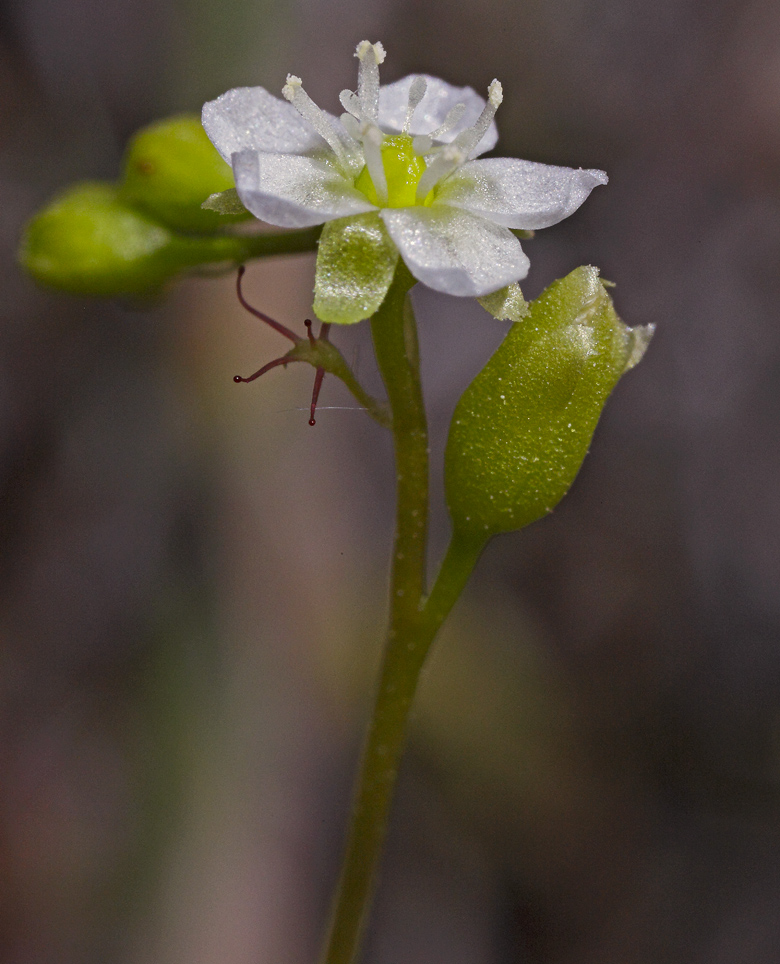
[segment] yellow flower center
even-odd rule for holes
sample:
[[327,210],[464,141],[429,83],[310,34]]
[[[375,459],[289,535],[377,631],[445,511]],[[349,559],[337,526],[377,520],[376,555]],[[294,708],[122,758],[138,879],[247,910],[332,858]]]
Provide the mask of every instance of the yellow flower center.
[[[406,134],[384,137],[381,148],[382,162],[387,182],[388,200],[385,205],[380,205],[375,187],[366,165],[355,180],[355,187],[359,190],[375,205],[396,208],[416,205],[416,195],[418,183],[426,169],[425,159],[414,152],[412,145],[412,137]],[[433,191],[429,191],[424,203],[428,206],[433,199]]]

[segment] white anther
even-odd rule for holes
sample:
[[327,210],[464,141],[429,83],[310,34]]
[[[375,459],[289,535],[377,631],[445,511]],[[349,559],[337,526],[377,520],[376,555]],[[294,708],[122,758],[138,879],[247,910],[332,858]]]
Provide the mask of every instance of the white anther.
[[407,134],[409,129],[414,112],[426,93],[427,87],[427,82],[425,78],[421,76],[417,76],[413,80],[409,90],[407,110],[402,132]]
[[377,194],[377,198],[380,205],[388,204],[388,186],[382,156],[381,147],[383,140],[383,135],[380,129],[374,125],[366,124],[362,131],[362,140],[365,163]]
[[488,95],[489,101],[495,111],[500,106],[503,100],[503,91],[501,83],[495,78],[488,87]]
[[378,119],[379,79],[378,65],[385,60],[385,52],[381,43],[372,44],[367,41],[362,41],[357,45],[356,54],[359,60],[358,85],[358,96],[360,104],[361,113],[364,120],[376,123]]
[[283,96],[292,104],[299,113],[331,147],[345,173],[350,172],[353,166],[342,141],[327,115],[314,103],[303,88],[301,79],[290,73],[287,77],[287,82],[282,91]]
[[371,48],[373,50],[375,59],[377,64],[382,64],[387,56],[381,41],[373,44],[368,41],[361,41],[357,46],[355,56],[363,60]]
[[456,145],[447,145],[437,153],[421,177],[417,187],[416,198],[417,204],[423,204],[428,194],[432,189],[466,161],[468,155]]
[[295,90],[302,87],[302,79],[292,74],[288,74],[286,80],[286,84],[282,90],[282,94],[287,100],[292,102],[294,96]]
[[487,131],[503,98],[502,86],[498,80],[494,79],[488,87],[488,100],[479,117],[473,126],[458,134],[453,143],[462,149],[467,155],[471,154],[483,138]]

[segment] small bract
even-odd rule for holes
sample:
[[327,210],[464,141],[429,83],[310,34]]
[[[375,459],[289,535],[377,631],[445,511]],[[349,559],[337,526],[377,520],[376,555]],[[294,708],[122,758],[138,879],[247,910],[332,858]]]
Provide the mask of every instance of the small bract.
[[203,106],[203,126],[219,152],[232,165],[240,201],[259,219],[288,229],[324,224],[315,279],[315,311],[324,322],[351,323],[371,316],[384,299],[400,254],[413,276],[435,290],[453,295],[483,297],[525,277],[530,263],[512,229],[533,230],[553,225],[573,213],[607,176],[603,171],[565,168],[509,158],[478,158],[497,144],[494,116],[504,95],[497,79],[489,85],[487,102],[469,87],[458,88],[430,75],[412,75],[386,86],[379,86],[379,66],[386,57],[381,43],[362,42],[356,48],[359,63],[357,91],[342,90],[340,100],[345,112],[339,119],[316,106],[306,93],[299,77],[288,75],[281,101],[261,87],[234,89]]

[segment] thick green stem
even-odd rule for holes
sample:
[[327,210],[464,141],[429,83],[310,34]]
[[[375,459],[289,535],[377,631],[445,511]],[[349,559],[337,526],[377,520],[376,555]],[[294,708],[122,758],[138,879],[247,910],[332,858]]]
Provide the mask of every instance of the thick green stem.
[[392,285],[371,323],[377,361],[386,389],[390,408],[394,441],[397,483],[396,504],[396,531],[391,580],[390,627],[389,638],[391,642],[408,621],[416,619],[420,601],[425,590],[426,545],[428,506],[428,436],[419,369],[419,354],[415,319],[407,294],[415,281],[400,261]]
[[392,569],[388,636],[375,704],[364,747],[346,853],[322,964],[354,964],[372,893],[373,885],[386,833],[390,806],[405,742],[408,719],[423,662],[438,629],[461,592],[485,542],[454,537],[430,597],[424,598],[428,501],[428,450],[427,429],[420,381],[416,326],[407,293],[414,281],[401,263],[392,285],[372,323],[375,351],[388,394],[394,439],[397,476],[397,519]]
[[387,644],[375,707],[364,748],[347,848],[322,964],[352,964],[356,955],[386,831],[389,808],[403,747],[407,718],[418,676],[415,633],[424,586],[428,499],[428,449],[426,421],[419,376],[419,365],[414,318],[406,296],[414,281],[402,263],[383,303],[371,322],[377,361],[387,390],[395,448],[397,479],[397,518],[390,593],[390,614]]

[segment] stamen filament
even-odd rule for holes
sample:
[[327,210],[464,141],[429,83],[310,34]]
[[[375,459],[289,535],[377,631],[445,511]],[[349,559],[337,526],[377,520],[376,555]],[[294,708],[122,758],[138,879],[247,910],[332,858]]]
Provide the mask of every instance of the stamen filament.
[[287,82],[282,91],[283,96],[293,105],[298,112],[330,146],[345,172],[349,172],[352,166],[343,143],[326,115],[312,100],[302,87],[302,80],[291,73],[287,78]]
[[358,97],[360,102],[361,112],[364,120],[376,123],[378,119],[379,84],[379,73],[378,66],[385,60],[385,52],[381,43],[372,44],[368,41],[361,41],[357,46],[355,55],[359,60],[358,85]]
[[360,143],[362,135],[361,133],[362,127],[361,123],[350,113],[343,113],[340,118],[340,123],[347,133],[355,142]]
[[466,109],[465,103],[458,103],[451,108],[440,127],[426,135],[419,135],[413,139],[413,148],[418,155],[425,155],[431,153],[434,148],[433,141],[449,131],[459,123]]
[[458,103],[449,110],[441,126],[428,134],[431,139],[437,139],[457,125],[465,112],[467,106],[463,103]]
[[417,186],[416,197],[417,204],[422,204],[430,191],[442,180],[448,176],[467,159],[467,154],[455,145],[447,145],[435,156],[423,174]]
[[383,139],[383,135],[380,129],[373,125],[367,125],[362,134],[363,151],[367,168],[377,194],[377,198],[380,205],[386,204],[389,196],[387,180],[382,157],[381,147]]
[[408,133],[412,118],[414,112],[426,93],[427,89],[427,82],[425,78],[421,76],[417,76],[413,80],[409,90],[407,110],[405,119],[402,131],[404,134]]
[[486,133],[503,99],[502,85],[495,78],[488,87],[488,100],[475,124],[471,127],[457,135],[453,143],[463,150],[467,156],[475,149]]
[[344,108],[351,116],[359,121],[364,121],[360,104],[360,100],[357,94],[350,90],[346,89],[341,91],[339,96],[340,102]]

